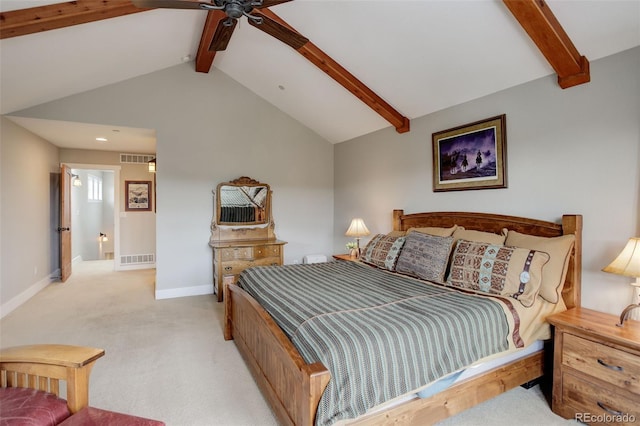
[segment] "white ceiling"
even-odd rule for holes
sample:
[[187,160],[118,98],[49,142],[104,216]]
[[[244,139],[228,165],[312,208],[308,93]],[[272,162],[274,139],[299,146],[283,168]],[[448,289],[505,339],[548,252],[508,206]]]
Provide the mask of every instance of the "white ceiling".
[[[503,3],[498,0],[455,1],[451,0],[334,0],[297,0],[272,7],[273,11],[342,65],[405,116],[411,119],[554,73],[552,69]],[[196,10],[163,10],[146,12],[0,41],[0,113],[9,114],[26,108],[175,65],[195,57],[206,13]],[[227,50],[216,55],[214,66],[331,142],[338,143],[391,125],[288,46],[252,27],[242,18],[232,37]],[[579,52],[591,61],[640,45],[640,0],[546,0]],[[90,149],[113,149],[107,144],[96,148],[94,138],[101,132],[112,132],[113,126],[79,126],[74,123],[49,123],[45,120],[13,119],[18,123],[60,146],[85,146]],[[1,0],[1,11],[54,3],[45,0]],[[137,131],[146,153],[153,129],[140,130],[120,127],[119,135]]]

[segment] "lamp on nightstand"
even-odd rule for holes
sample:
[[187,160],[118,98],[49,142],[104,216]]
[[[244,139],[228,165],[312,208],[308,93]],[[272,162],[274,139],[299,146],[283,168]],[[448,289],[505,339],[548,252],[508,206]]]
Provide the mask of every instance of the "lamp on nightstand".
[[361,256],[360,255],[360,251],[359,242],[360,237],[369,235],[370,233],[364,222],[362,218],[354,218],[345,234],[346,236],[355,237],[356,243],[357,257]]
[[[631,284],[634,286],[634,300],[638,300],[640,296],[640,238],[630,238],[622,252],[606,267],[602,269],[603,271],[636,278],[636,282]],[[616,325],[623,326],[624,322],[633,310],[640,307],[640,303],[632,303],[623,310],[620,316],[620,322]]]

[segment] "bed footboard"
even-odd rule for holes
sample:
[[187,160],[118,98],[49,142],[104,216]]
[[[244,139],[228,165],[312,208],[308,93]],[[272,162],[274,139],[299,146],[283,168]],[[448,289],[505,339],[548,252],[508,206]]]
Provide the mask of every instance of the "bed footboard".
[[235,284],[226,284],[224,288],[225,314],[225,323],[224,336],[226,340],[235,340],[236,345],[266,399],[273,409],[281,424],[290,425],[309,426],[313,425],[318,403],[330,377],[328,370],[321,363],[307,364],[292,344],[263,308],[248,294]]

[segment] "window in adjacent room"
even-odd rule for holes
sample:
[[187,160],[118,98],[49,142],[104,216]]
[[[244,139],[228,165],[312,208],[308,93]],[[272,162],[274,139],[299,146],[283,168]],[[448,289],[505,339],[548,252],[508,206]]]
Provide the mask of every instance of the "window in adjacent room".
[[88,185],[88,200],[95,202],[102,202],[102,178],[94,175],[89,174],[87,179]]

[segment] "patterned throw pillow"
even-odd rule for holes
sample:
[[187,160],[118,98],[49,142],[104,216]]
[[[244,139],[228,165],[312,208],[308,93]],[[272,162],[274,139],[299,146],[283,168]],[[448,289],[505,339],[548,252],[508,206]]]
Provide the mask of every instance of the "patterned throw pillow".
[[407,235],[412,232],[418,232],[431,235],[438,236],[446,237],[451,236],[458,227],[455,225],[449,228],[437,227],[415,227],[407,229]]
[[381,234],[377,234],[366,246],[361,256],[360,260],[366,263],[382,268],[394,271],[399,254],[405,242],[406,237],[399,237],[389,236]]
[[527,248],[545,252],[550,255],[550,260],[543,270],[543,278],[540,290],[540,296],[551,303],[557,303],[560,298],[561,291],[565,281],[570,255],[575,242],[575,235],[571,234],[558,237],[541,237],[524,234],[509,230],[506,239],[505,244],[512,246]]
[[443,282],[453,242],[453,236],[444,237],[431,235],[419,232],[410,232],[406,238],[405,244],[398,259],[396,267],[397,272],[406,274],[430,281]]
[[501,246],[463,240],[459,240],[453,253],[450,271],[447,281],[447,285],[498,295],[507,296],[517,299],[523,306],[528,307],[532,306],[538,294],[542,278],[542,268],[549,260],[549,255],[543,252],[521,248],[506,246]]
[[482,242],[501,246],[505,244],[504,243],[506,238],[506,228],[501,234],[497,234],[489,232],[485,232],[476,230],[468,230],[463,227],[458,227],[453,233],[454,241],[463,240],[478,242]]

